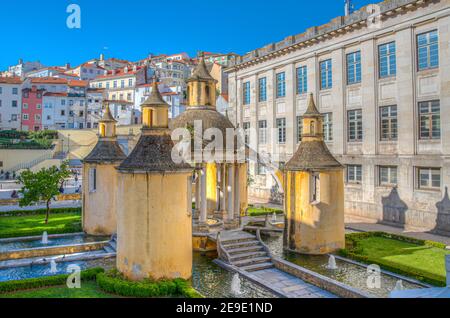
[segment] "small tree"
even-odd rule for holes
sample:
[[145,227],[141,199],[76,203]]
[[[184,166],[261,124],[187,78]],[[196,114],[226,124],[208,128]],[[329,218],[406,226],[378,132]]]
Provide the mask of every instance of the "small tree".
[[50,203],[60,192],[60,188],[63,184],[64,180],[69,177],[71,173],[68,167],[68,162],[63,162],[59,168],[55,166],[48,168],[44,168],[35,173],[29,170],[23,171],[17,180],[23,185],[19,192],[24,196],[18,201],[21,207],[26,206],[43,201],[46,203],[46,215],[45,224],[48,224],[50,209]]

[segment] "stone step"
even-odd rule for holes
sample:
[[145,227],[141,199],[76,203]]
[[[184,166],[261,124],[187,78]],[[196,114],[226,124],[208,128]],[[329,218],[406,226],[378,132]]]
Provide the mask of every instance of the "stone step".
[[226,249],[227,252],[231,255],[237,256],[239,254],[243,254],[251,252],[263,251],[264,249],[262,246],[258,245],[254,246],[240,248],[232,249]]
[[227,245],[237,243],[252,241],[256,240],[256,237],[252,236],[245,237],[235,238],[226,239],[226,238],[221,239],[221,242],[223,245]]
[[266,256],[268,254],[264,251],[259,251],[261,252],[253,252],[238,254],[230,258],[231,262],[233,262],[248,259],[253,258]]
[[104,248],[104,250],[108,253],[115,253],[116,251],[112,248],[109,246],[107,244]]
[[241,269],[248,272],[253,272],[268,269],[272,268],[275,266],[270,262],[265,262],[267,263],[263,263],[246,266],[245,267],[241,267]]
[[234,249],[244,247],[246,247],[258,245],[260,244],[260,242],[255,240],[251,240],[253,241],[247,241],[235,243],[227,244],[223,244],[224,248],[227,249]]
[[234,265],[238,267],[245,267],[253,265],[267,263],[271,262],[271,258],[266,256],[267,257],[260,257],[243,260],[235,262],[234,261],[232,265]]

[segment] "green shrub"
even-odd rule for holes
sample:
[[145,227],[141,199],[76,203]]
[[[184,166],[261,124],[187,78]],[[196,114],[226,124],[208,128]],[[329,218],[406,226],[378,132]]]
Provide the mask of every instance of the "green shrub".
[[[34,210],[16,210],[5,212],[0,214],[0,217],[17,216],[39,215],[45,215],[46,213],[46,209],[38,209]],[[50,214],[56,214],[73,213],[77,213],[81,214],[81,207],[77,208],[55,208],[50,210]]]
[[[0,282],[0,294],[22,290],[33,289],[53,286],[64,285],[69,277],[69,274],[63,274],[63,275],[35,278],[22,280],[12,281]],[[104,268],[91,268],[93,269],[88,269],[81,272],[81,279],[87,281],[96,279],[97,275],[104,272]]]
[[249,216],[264,216],[268,214],[274,214],[272,213],[280,214],[284,214],[284,211],[279,209],[264,207],[259,207],[249,206],[248,210],[247,211]]
[[187,281],[181,279],[169,280],[163,280],[155,281],[149,279],[137,282],[127,280],[126,278],[116,270],[112,270],[105,273],[99,273],[97,276],[97,283],[101,289],[107,292],[127,297],[146,297],[144,298],[155,297],[182,296],[196,298],[201,297],[201,295],[193,289]]

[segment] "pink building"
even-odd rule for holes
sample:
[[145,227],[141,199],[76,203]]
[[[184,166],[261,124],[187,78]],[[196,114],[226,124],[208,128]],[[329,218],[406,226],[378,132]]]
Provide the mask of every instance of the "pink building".
[[29,88],[23,89],[22,94],[22,110],[21,129],[25,131],[31,131],[29,130],[37,131],[42,130],[42,113],[43,95],[45,90],[41,89],[37,89],[37,87],[33,85],[31,89]]

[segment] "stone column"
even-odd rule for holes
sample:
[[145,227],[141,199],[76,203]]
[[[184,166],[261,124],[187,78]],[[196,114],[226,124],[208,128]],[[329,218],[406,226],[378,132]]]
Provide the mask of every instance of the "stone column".
[[234,195],[234,213],[235,211],[234,220],[236,221],[239,219],[240,215],[240,169],[239,164],[235,164],[234,168],[235,170],[235,176]]
[[200,188],[200,177],[201,179],[200,173],[201,172],[197,171],[197,177],[195,181],[195,210],[193,218],[197,220],[199,219],[200,211]]
[[221,168],[220,164],[216,164],[216,200],[215,217],[221,218],[221,188],[220,186],[222,178],[221,173]]
[[206,167],[203,166],[200,175],[200,215],[199,222],[200,228],[205,227],[207,226],[206,222],[207,222],[207,194],[206,173]]
[[222,218],[224,220],[226,220],[227,214],[227,209],[226,205],[227,201],[227,191],[228,193],[227,186],[227,181],[226,164],[224,163],[220,165],[221,175],[221,187],[222,193],[220,205]]
[[227,223],[226,228],[231,226],[232,227],[234,219],[234,215],[235,195],[234,189],[235,187],[235,168],[234,164],[230,164],[228,167],[228,185],[227,189],[228,193],[228,213],[227,217],[226,222]]

